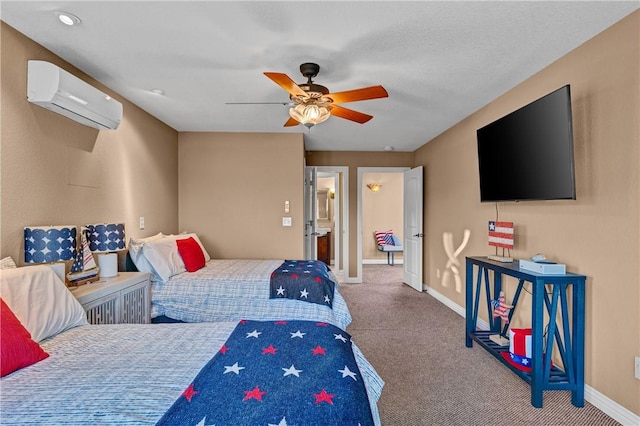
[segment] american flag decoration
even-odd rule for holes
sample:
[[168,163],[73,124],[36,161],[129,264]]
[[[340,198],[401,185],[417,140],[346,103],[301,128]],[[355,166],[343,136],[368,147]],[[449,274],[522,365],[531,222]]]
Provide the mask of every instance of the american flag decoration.
[[514,248],[514,226],[513,222],[493,221],[488,221],[488,243],[490,246],[499,247],[510,249]]
[[498,299],[490,300],[493,307],[493,315],[492,313],[493,318],[499,317],[503,320],[505,324],[509,324],[509,313],[513,306],[506,304],[505,299],[504,292],[501,291]]
[[89,248],[89,245],[87,241],[86,234],[89,231],[85,228],[83,228],[81,234],[81,249],[77,251],[77,254],[71,267],[71,272],[79,272],[91,269],[96,268],[97,265]]

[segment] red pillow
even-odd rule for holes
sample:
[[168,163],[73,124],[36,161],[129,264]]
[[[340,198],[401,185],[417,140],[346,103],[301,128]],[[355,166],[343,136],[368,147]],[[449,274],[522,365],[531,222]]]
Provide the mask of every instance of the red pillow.
[[42,360],[49,356],[31,337],[30,333],[27,331],[4,301],[0,298],[0,378],[15,371],[33,364]]
[[178,250],[185,265],[186,270],[189,272],[194,272],[205,266],[205,258],[201,248],[197,241],[192,237],[176,240]]

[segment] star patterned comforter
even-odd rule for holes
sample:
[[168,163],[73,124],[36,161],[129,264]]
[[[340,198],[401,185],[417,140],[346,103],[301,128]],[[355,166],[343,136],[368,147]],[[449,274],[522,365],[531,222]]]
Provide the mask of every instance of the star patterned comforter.
[[219,351],[198,374],[159,422],[158,425],[194,425],[198,424],[233,425],[323,425],[362,426],[373,425],[373,417],[363,378],[354,355],[350,335],[340,329],[329,324],[306,321],[241,321]]
[[335,281],[331,279],[329,274],[330,270],[323,262],[315,260],[286,260],[271,274],[270,285],[270,298],[275,299],[284,298],[319,304],[325,306],[332,307],[335,289]]

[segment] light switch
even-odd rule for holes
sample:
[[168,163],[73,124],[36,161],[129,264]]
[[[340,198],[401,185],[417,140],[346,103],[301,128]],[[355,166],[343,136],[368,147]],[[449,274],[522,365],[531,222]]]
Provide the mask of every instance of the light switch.
[[290,205],[289,201],[285,201],[284,206],[284,213],[288,214],[290,211]]
[[282,220],[282,226],[284,226],[288,227],[292,226],[292,218],[290,217],[283,217]]
[[144,217],[141,216],[139,219],[139,229],[142,230],[144,229],[145,225]]

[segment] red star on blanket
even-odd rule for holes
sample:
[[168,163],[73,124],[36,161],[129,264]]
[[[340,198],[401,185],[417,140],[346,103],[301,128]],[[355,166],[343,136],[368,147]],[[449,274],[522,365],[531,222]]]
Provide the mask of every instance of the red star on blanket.
[[317,347],[312,350],[314,356],[317,355],[325,355],[325,349],[318,345]]
[[269,353],[275,355],[277,350],[277,348],[276,348],[271,345],[263,349],[262,352],[263,356],[264,355]]
[[261,402],[262,402],[262,396],[268,392],[264,391],[260,391],[258,386],[256,386],[253,390],[249,391],[244,391],[245,395],[246,395],[243,401],[246,401],[253,398]]
[[223,354],[227,354],[225,353],[230,349],[225,345],[224,345],[220,348],[220,352]]
[[182,394],[187,400],[187,401],[191,402],[192,397],[197,394],[200,393],[194,390],[194,386],[192,383]]
[[325,402],[331,405],[333,405],[332,398],[336,395],[332,394],[328,394],[325,389],[321,389],[323,390],[318,394],[313,394],[316,398],[316,399],[315,403],[318,404],[322,402]]

